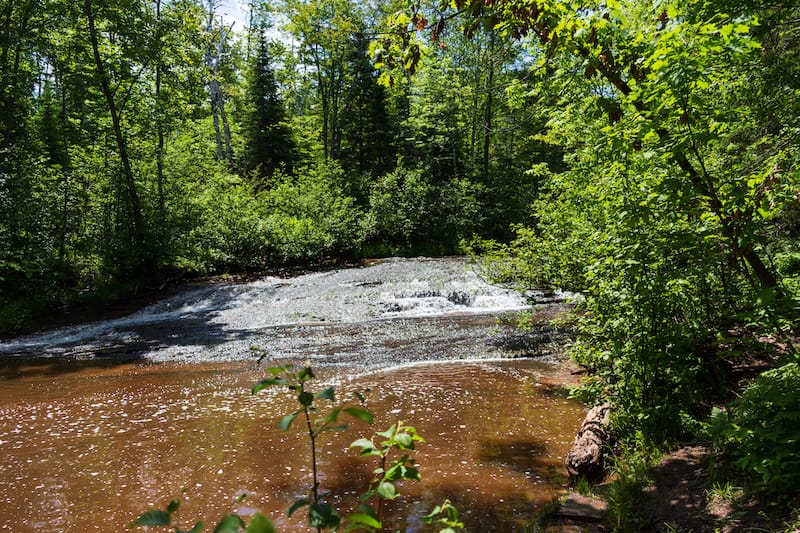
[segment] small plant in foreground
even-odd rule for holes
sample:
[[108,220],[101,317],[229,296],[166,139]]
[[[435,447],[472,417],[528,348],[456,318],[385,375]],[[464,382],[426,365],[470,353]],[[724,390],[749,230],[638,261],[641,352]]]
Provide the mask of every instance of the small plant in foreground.
[[[175,516],[180,509],[181,499],[173,499],[165,510],[150,510],[145,512],[129,525],[130,528],[151,526],[160,527],[171,527],[175,533],[200,533],[204,527],[203,521],[197,522],[190,530],[184,530],[176,523]],[[255,513],[251,518],[249,524],[245,522],[243,518],[234,514],[228,515],[221,520],[214,529],[214,533],[238,533],[243,530],[247,533],[276,533],[272,520],[260,513]]]
[[[317,447],[319,438],[324,432],[344,430],[348,427],[338,422],[341,412],[371,425],[373,414],[358,406],[336,405],[334,388],[330,387],[316,393],[309,390],[309,384],[315,377],[309,363],[297,370],[290,366],[271,367],[266,370],[269,376],[252,387],[252,395],[272,386],[284,386],[295,395],[300,408],[281,418],[278,426],[285,431],[289,430],[295,420],[302,415],[311,447],[312,486],[307,497],[297,499],[286,512],[289,517],[302,508],[308,507],[308,525],[319,533],[324,530],[381,532],[383,525],[381,519],[383,500],[395,500],[399,495],[397,483],[404,480],[420,481],[421,477],[414,460],[408,452],[414,451],[417,443],[425,442],[414,427],[399,422],[380,432],[376,432],[370,439],[362,438],[352,442],[350,448],[360,448],[360,456],[378,458],[379,463],[367,490],[359,498],[358,510],[343,516],[324,499],[326,495],[320,489],[317,465]],[[213,533],[275,533],[274,524],[265,516],[257,512],[248,524],[238,515],[225,516],[216,527]],[[439,533],[455,533],[464,529],[458,518],[458,512],[448,499],[420,519]],[[131,528],[142,526],[164,526],[174,528],[175,533],[200,533],[203,529],[202,521],[186,532],[173,524],[174,514],[179,510],[180,500],[172,500],[166,511],[156,510],[147,511],[131,524]],[[319,401],[328,401],[333,405],[325,415],[320,415]],[[353,394],[363,403],[363,392],[357,391]],[[393,452],[400,452],[397,457],[391,458]]]
[[430,513],[422,518],[424,523],[434,525],[442,525],[447,526],[443,529],[439,530],[439,533],[455,533],[460,530],[463,531],[464,525],[459,520],[458,510],[453,506],[449,500],[445,500],[441,505],[437,505]]
[[[417,442],[424,442],[423,438],[418,435],[415,428],[398,422],[385,431],[376,433],[372,439],[362,438],[352,443],[350,447],[357,447],[361,448],[360,456],[379,457],[379,467],[374,470],[375,477],[371,481],[368,490],[360,496],[361,504],[359,508],[362,513],[348,517],[353,525],[368,525],[375,528],[381,528],[380,522],[383,500],[394,500],[399,496],[395,482],[402,480],[420,481],[420,473],[414,465],[415,461],[407,452],[395,459],[389,461],[389,454],[393,449],[402,452],[413,451]],[[377,498],[377,509],[370,506],[368,502]],[[373,442],[377,436],[383,439],[378,446]],[[369,521],[363,520],[369,517]]]
[[[317,457],[318,436],[326,432],[348,429],[346,425],[338,424],[339,415],[343,412],[370,425],[374,419],[372,413],[359,407],[338,405],[331,408],[327,415],[312,419],[312,414],[316,415],[319,411],[317,400],[335,401],[334,387],[327,388],[315,394],[307,389],[308,383],[315,377],[309,363],[297,371],[290,366],[271,367],[266,370],[270,377],[257,383],[251,390],[253,395],[270,386],[284,386],[296,394],[297,402],[301,405],[298,409],[282,418],[278,426],[286,432],[297,417],[302,414],[305,421],[311,448],[312,486],[308,497],[297,499],[287,512],[289,517],[300,508],[309,507],[308,522],[311,527],[318,530],[338,528],[341,522],[341,515],[328,503],[324,500],[319,488]],[[357,391],[356,395],[360,401],[364,400],[363,394]]]

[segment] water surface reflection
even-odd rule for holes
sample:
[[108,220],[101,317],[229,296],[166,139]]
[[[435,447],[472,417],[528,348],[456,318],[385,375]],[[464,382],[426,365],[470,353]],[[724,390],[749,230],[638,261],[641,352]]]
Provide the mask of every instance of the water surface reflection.
[[[121,531],[139,513],[151,507],[161,507],[186,488],[181,515],[187,523],[200,518],[208,524],[233,509],[257,508],[275,517],[281,532],[307,531],[300,521],[285,519],[284,510],[310,486],[307,446],[298,427],[285,434],[276,427],[280,416],[294,409],[293,400],[275,390],[251,396],[248,388],[263,375],[251,362],[182,365],[134,363],[76,367],[58,376],[37,365],[4,371],[0,388],[0,528],[15,531]],[[564,380],[557,367],[527,359],[472,362],[415,364],[353,375],[341,369],[323,367],[318,376],[339,391],[370,387],[368,407],[376,413],[374,429],[384,429],[399,419],[414,425],[427,440],[416,455],[424,481],[403,487],[404,496],[396,503],[395,516],[412,518],[391,525],[407,532],[419,528],[413,518],[448,497],[460,508],[470,531],[512,531],[563,487],[562,460],[584,412],[580,406],[552,393],[552,384]],[[340,496],[338,504],[346,509],[364,489],[373,465],[346,448],[350,442],[372,430],[358,421],[346,432],[325,438],[320,452],[323,488]],[[235,502],[238,494],[249,494],[244,504]]]

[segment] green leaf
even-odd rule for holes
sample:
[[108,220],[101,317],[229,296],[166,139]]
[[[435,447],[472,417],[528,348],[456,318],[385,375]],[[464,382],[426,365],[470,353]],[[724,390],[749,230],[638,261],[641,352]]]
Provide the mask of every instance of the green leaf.
[[396,424],[394,424],[384,432],[377,432],[376,435],[386,438],[391,438],[393,436],[396,429]]
[[407,433],[403,432],[396,435],[395,440],[398,446],[402,449],[414,449],[414,443],[411,435]]
[[334,528],[338,527],[341,521],[341,517],[337,511],[330,505],[325,503],[319,503],[311,507],[309,511],[309,525],[314,528],[318,528],[322,529],[327,528]]
[[297,499],[287,511],[287,517],[291,517],[294,512],[299,509],[306,506],[310,505],[311,501],[307,498],[301,498]]
[[298,374],[298,380],[302,383],[310,380],[314,378],[314,375],[310,365],[306,365]]
[[434,507],[434,508],[429,514],[422,517],[423,520],[427,523],[431,523],[431,522],[443,509],[441,505],[438,505]]
[[375,518],[369,515],[361,513],[354,513],[347,516],[348,522],[355,524],[358,524],[373,528],[378,529],[382,528],[381,522]]
[[332,426],[325,426],[319,430],[321,431],[319,432],[336,431],[346,431],[348,428],[348,426],[343,424],[342,425]]
[[347,407],[343,409],[345,413],[368,424],[372,424],[374,419],[374,415],[369,411],[361,408],[355,407]]
[[158,510],[151,510],[144,513],[135,521],[130,525],[131,528],[139,526],[169,526],[171,522],[171,515],[169,512]]
[[376,445],[370,440],[365,438],[361,438],[351,443],[349,447],[358,447],[362,449],[362,453],[368,450],[374,450]]
[[262,390],[268,387],[278,385],[284,385],[288,383],[282,379],[266,379],[261,381],[255,385],[251,389],[251,394],[255,395]]
[[277,377],[284,372],[290,368],[288,367],[271,367],[266,369],[267,372],[271,374],[275,377]]
[[306,407],[312,405],[314,398],[313,394],[305,391],[298,394],[298,402]]
[[279,423],[279,426],[282,430],[287,431],[296,417],[297,417],[300,411],[296,411],[290,414],[283,417]]
[[332,401],[334,401],[334,387],[330,387],[321,392],[316,395],[316,398],[320,399],[324,399]]
[[396,490],[396,487],[391,483],[387,482],[383,482],[378,485],[377,492],[383,499],[392,500],[396,499],[399,495]]
[[180,506],[181,503],[179,499],[175,499],[170,502],[170,503],[167,508],[167,513],[172,514],[179,510]]
[[240,528],[245,527],[245,523],[239,516],[235,515],[228,515],[221,520],[218,524],[213,533],[238,533]]
[[245,533],[276,533],[275,527],[272,521],[267,517],[261,513],[257,512],[252,518],[245,531]]
[[410,480],[421,481],[421,477],[420,473],[418,469],[413,467],[407,467],[402,470],[402,478]]

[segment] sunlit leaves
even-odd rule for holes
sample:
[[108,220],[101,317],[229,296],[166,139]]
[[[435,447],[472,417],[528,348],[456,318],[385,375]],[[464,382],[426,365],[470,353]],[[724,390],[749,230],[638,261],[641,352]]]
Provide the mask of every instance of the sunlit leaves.
[[352,513],[347,515],[348,531],[352,530],[356,530],[362,527],[366,527],[380,530],[382,526],[380,521],[370,514],[362,513]]
[[242,518],[236,515],[229,515],[221,520],[214,529],[214,533],[238,533],[240,529],[246,526]]
[[330,401],[334,401],[334,389],[333,387],[329,387],[316,395],[317,400],[318,399],[325,399]]
[[374,416],[370,411],[357,407],[345,407],[343,410],[344,412],[352,417],[362,421],[368,424],[372,424]]
[[381,497],[388,500],[394,500],[398,495],[396,489],[393,483],[387,481],[383,481],[378,485],[376,489],[376,493]]
[[452,504],[448,498],[442,504],[438,505],[428,514],[422,517],[422,521],[428,524],[437,524],[447,526],[439,531],[439,533],[453,533],[463,529],[464,525],[459,519],[459,515],[457,510]]
[[276,533],[276,530],[271,520],[261,513],[255,513],[251,519],[245,530],[245,533]]
[[279,425],[280,428],[285,431],[289,431],[288,430],[295,419],[300,413],[300,411],[296,411],[292,413],[281,418]]
[[325,529],[338,527],[341,521],[341,516],[330,504],[324,503],[318,503],[310,507],[309,514],[309,525],[314,528],[321,528]]

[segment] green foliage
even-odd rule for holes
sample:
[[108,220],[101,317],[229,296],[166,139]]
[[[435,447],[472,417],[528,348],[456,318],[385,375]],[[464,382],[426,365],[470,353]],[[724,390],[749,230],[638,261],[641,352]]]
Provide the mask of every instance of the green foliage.
[[389,243],[402,250],[413,249],[416,243],[439,243],[444,252],[453,252],[461,240],[469,237],[480,228],[481,216],[478,198],[481,186],[464,179],[455,179],[439,185],[435,184],[420,170],[411,170],[401,167],[379,179],[373,187],[370,196],[370,207],[365,222],[367,240]]
[[[360,449],[359,456],[376,458],[378,462],[366,491],[359,496],[358,509],[342,517],[337,510],[324,500],[319,489],[317,466],[317,444],[319,436],[325,432],[346,430],[347,426],[338,424],[338,418],[341,413],[371,425],[374,417],[371,412],[358,406],[336,405],[333,386],[315,393],[307,389],[316,376],[308,363],[299,370],[290,366],[273,367],[266,369],[268,377],[253,386],[251,392],[255,394],[269,387],[284,387],[295,396],[300,408],[280,419],[279,427],[286,432],[298,416],[304,416],[311,450],[313,485],[308,497],[298,498],[288,510],[287,515],[292,516],[296,511],[308,507],[308,525],[318,530],[335,529],[344,526],[344,531],[382,531],[382,502],[399,498],[398,483],[404,481],[421,481],[421,476],[410,453],[414,451],[418,443],[424,443],[424,439],[418,435],[416,429],[401,422],[394,424],[384,431],[377,432],[370,438],[361,438],[353,442],[350,447]],[[445,501],[428,515],[422,518],[423,522],[445,527],[440,532],[453,533],[464,525],[458,521],[458,512],[449,501]],[[311,414],[319,414],[318,400],[324,400],[332,404],[326,415],[312,419]],[[363,393],[355,390],[354,395],[360,402],[364,401]]]
[[438,530],[441,533],[455,533],[459,531],[464,531],[464,527],[463,523],[459,521],[459,513],[449,500],[445,500],[442,504],[436,506],[429,514],[421,518],[427,524],[441,525],[446,527]]
[[613,530],[619,532],[633,532],[642,530],[643,519],[637,511],[639,503],[642,497],[642,488],[650,482],[650,472],[655,460],[635,451],[627,451],[617,461],[613,468],[616,477],[609,487],[607,498],[608,507],[606,516],[606,520]]
[[[499,35],[469,42],[460,32],[446,31],[447,44],[436,51],[440,63],[389,87],[381,86],[367,50],[377,19],[398,6],[337,0],[287,1],[281,29],[297,38],[292,48],[263,41],[270,6],[253,5],[256,19],[247,39],[219,23],[214,4],[165,0],[150,5],[102,0],[73,3],[58,0],[39,4],[9,3],[0,26],[3,44],[0,56],[0,280],[3,333],[26,328],[42,310],[66,307],[80,294],[101,293],[118,285],[158,285],[175,275],[257,269],[280,263],[313,262],[368,253],[455,253],[460,240],[485,231],[507,238],[507,223],[519,221],[537,192],[535,176],[524,174],[527,168],[558,153],[531,135],[539,133],[545,120],[520,89],[507,99],[502,89],[510,84],[521,87],[531,61],[521,45]],[[402,196],[402,211],[393,213],[391,194]]]
[[[364,519],[361,515],[365,515],[380,524],[382,504],[382,500],[394,500],[400,495],[395,483],[405,480],[421,481],[421,477],[414,460],[407,452],[415,450],[416,444],[424,442],[423,438],[418,435],[415,428],[399,422],[382,432],[376,432],[372,439],[363,438],[353,442],[350,446],[360,448],[360,457],[376,457],[380,465],[372,472],[375,476],[370,482],[369,488],[359,497],[361,504],[359,508],[361,512],[355,521],[350,518],[355,527],[362,527]],[[399,456],[389,460],[389,456],[392,451],[401,452]],[[369,505],[370,500],[378,500],[377,509]],[[382,438],[376,446],[374,441],[378,437]],[[380,525],[374,527],[379,529]]]
[[196,190],[189,196],[190,202],[186,207],[184,223],[191,226],[180,241],[183,259],[178,261],[192,270],[207,271],[216,271],[232,269],[252,269],[267,263],[275,252],[269,224],[264,219],[261,205],[252,194],[251,186],[239,178],[220,169],[218,174],[212,174],[207,182],[191,187]]
[[751,479],[755,484],[771,493],[785,497],[793,497],[800,488],[800,391],[800,366],[795,362],[762,374],[735,400],[728,407],[726,411],[716,410],[712,418],[712,428],[719,451],[731,460],[733,468]]
[[271,232],[271,240],[274,244],[276,257],[279,262],[309,262],[332,256],[337,257],[356,255],[363,240],[360,224],[361,212],[355,205],[353,198],[347,196],[343,189],[344,173],[338,165],[331,163],[300,170],[296,178],[285,178],[279,181],[276,186],[260,195],[265,222]]
[[541,170],[540,195],[534,206],[534,224],[516,227],[516,238],[511,244],[477,243],[487,251],[494,280],[515,283],[524,290],[545,286],[570,290],[581,294],[573,356],[593,372],[589,393],[611,398],[618,407],[615,426],[623,435],[639,435],[644,442],[661,444],[683,435],[685,422],[704,416],[702,404],[721,387],[716,333],[740,322],[765,332],[787,332],[797,324],[792,296],[771,259],[772,251],[792,248],[779,231],[792,209],[796,159],[783,148],[785,139],[795,137],[796,113],[784,115],[790,126],[763,120],[767,99],[771,110],[796,108],[788,93],[772,92],[763,85],[772,68],[763,63],[754,14],[732,14],[723,6],[696,2],[647,6],[623,1],[571,10],[566,2],[538,2],[535,17],[521,17],[505,2],[493,11],[458,1],[474,22],[487,20],[512,35],[536,34],[544,45],[538,49],[542,70],[529,91],[545,105],[553,89],[559,92],[558,106],[548,109],[548,131],[538,138],[564,148],[566,171]]
[[[175,499],[170,502],[165,510],[150,510],[145,512],[129,525],[130,529],[141,527],[168,527],[176,533],[201,533],[204,529],[204,524],[200,522],[195,523],[191,529],[185,531],[177,522],[177,516],[181,503],[180,499]],[[276,530],[271,520],[262,514],[257,512],[250,519],[249,525],[243,518],[233,514],[223,517],[214,528],[213,533],[238,533],[242,531],[246,533],[275,533]]]
[[290,175],[297,160],[293,134],[288,124],[285,111],[273,70],[269,46],[263,31],[258,36],[258,53],[254,59],[248,94],[250,106],[246,117],[245,128],[245,148],[240,164],[245,175],[251,175],[261,187],[268,186],[270,180],[277,170]]

